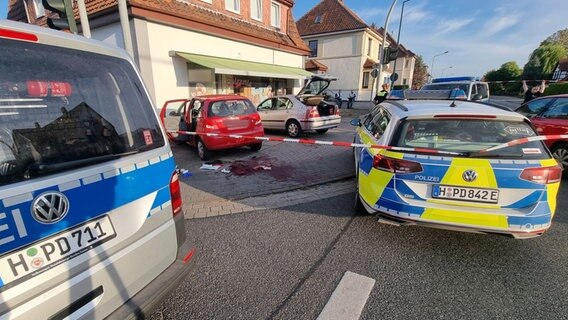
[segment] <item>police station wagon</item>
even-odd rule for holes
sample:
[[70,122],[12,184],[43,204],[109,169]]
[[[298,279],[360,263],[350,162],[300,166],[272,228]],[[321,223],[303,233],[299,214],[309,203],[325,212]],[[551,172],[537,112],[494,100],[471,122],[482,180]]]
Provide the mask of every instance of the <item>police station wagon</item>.
[[[537,134],[524,116],[496,106],[461,100],[409,100],[386,101],[374,108],[363,120],[356,119],[351,123],[358,126],[354,142],[369,146],[356,148],[354,152],[357,177],[357,189],[355,206],[358,211],[378,214],[380,221],[401,225],[422,225],[454,230],[511,235],[516,238],[529,238],[539,236],[550,227],[557,205],[556,199],[561,178],[561,169],[542,141],[529,141]],[[513,146],[511,141],[526,138],[527,142]],[[420,92],[415,92],[414,97],[418,99]]]
[[0,19],[0,158],[0,318],[43,319],[125,317],[131,314],[139,316],[152,307],[187,274],[192,253],[186,240],[178,177],[170,149],[146,90],[131,60],[124,51],[92,40],[60,32]]

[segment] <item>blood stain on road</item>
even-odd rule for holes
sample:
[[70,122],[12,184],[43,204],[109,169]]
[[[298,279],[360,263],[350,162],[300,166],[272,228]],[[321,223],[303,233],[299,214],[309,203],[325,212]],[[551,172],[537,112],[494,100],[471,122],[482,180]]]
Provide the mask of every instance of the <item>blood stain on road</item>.
[[245,160],[238,160],[234,161],[229,165],[229,169],[232,175],[237,176],[248,176],[259,173],[263,173],[268,175],[279,181],[284,181],[289,179],[295,171],[294,167],[290,165],[279,163],[277,158],[266,156],[258,156],[260,157],[255,157]]

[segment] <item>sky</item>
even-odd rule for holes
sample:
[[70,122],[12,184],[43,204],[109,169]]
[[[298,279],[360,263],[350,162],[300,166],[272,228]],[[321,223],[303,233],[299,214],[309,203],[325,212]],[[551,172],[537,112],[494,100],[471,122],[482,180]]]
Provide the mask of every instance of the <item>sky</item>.
[[[533,50],[537,48],[541,42],[556,31],[568,28],[568,21],[566,14],[568,7],[568,0],[411,0],[405,3],[400,38],[401,43],[416,54],[422,56],[425,63],[430,66],[434,58],[434,77],[453,75],[457,76],[468,75],[481,77],[488,71],[499,68],[504,62],[515,61],[522,69]],[[378,26],[384,26],[387,13],[393,0],[344,0],[345,4],[369,25],[374,22]],[[397,4],[393,10],[387,29],[396,40],[401,14],[402,0],[398,0]],[[296,0],[293,10],[294,18],[298,20],[321,0]],[[433,58],[444,51],[449,52]]]
[[[411,0],[405,3],[402,30],[400,36],[401,43],[418,55],[422,56],[426,65],[431,65],[434,56],[445,51],[450,52],[436,57],[434,63],[434,76],[449,75],[464,75],[483,76],[487,71],[499,68],[504,62],[515,61],[522,68],[533,50],[539,46],[540,42],[558,30],[568,28],[568,20],[566,14],[568,7],[568,0]],[[387,12],[393,0],[344,0],[346,5],[363,19],[369,25],[374,22],[378,26],[384,26]],[[321,0],[296,0],[293,10],[294,18],[298,20]],[[396,39],[400,20],[402,0],[398,0],[397,5],[394,9],[387,29]],[[0,19],[5,19],[8,0],[0,0]]]

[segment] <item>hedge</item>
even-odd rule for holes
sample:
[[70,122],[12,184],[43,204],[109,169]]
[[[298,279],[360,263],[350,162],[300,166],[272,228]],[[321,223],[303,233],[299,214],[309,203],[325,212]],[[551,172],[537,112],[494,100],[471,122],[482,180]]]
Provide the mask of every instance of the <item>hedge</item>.
[[544,94],[545,96],[550,95],[564,94],[568,94],[568,82],[564,82],[566,83],[561,83],[551,84],[546,88]]

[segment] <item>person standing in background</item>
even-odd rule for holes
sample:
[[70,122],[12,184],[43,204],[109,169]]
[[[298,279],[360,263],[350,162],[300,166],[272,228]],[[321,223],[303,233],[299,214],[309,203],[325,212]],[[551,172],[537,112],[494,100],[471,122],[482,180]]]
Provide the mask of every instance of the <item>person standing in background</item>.
[[539,97],[544,93],[545,89],[545,80],[542,80],[542,82],[540,86],[534,86],[529,90],[525,80],[523,80],[522,83],[523,92],[524,96],[524,100],[523,103],[525,103]]
[[353,91],[351,91],[348,97],[348,102],[347,109],[351,109],[353,106],[353,105],[356,95]]
[[378,92],[373,101],[374,101],[375,104],[383,103],[381,102],[385,101],[389,93],[389,84],[386,83],[382,85],[382,90],[379,92]]

